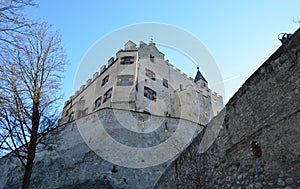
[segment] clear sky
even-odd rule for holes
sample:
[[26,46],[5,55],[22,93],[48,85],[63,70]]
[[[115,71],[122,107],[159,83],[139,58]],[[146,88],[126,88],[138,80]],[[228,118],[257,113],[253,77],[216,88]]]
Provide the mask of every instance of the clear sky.
[[[63,37],[63,44],[66,49],[70,64],[66,68],[64,83],[62,87],[66,99],[68,99],[78,87],[73,88],[75,75],[82,59],[91,46],[98,40],[106,36],[113,31],[125,26],[140,23],[148,22],[163,23],[173,25],[183,29],[189,32],[199,39],[207,48],[215,60],[224,80],[226,95],[224,98],[225,102],[231,97],[252,73],[281,45],[280,41],[277,39],[277,35],[282,32],[294,33],[300,25],[292,20],[300,20],[300,16],[299,12],[300,4],[300,0],[288,0],[282,1],[272,0],[264,0],[240,1],[236,0],[218,1],[214,0],[210,1],[197,0],[193,1],[165,1],[161,0],[143,1],[109,1],[87,0],[83,1],[77,0],[52,0],[46,1],[36,0],[40,7],[27,10],[29,16],[40,20],[49,22],[56,29],[60,31]],[[187,68],[182,61],[184,61],[179,53],[167,48],[162,48],[161,51],[165,53],[167,58],[174,64],[185,72],[190,76],[194,77],[196,73],[196,68]],[[99,64],[99,67],[106,62],[91,62],[91,64]],[[148,42],[151,36],[147,39],[140,39]],[[121,43],[117,51],[124,46]],[[84,83],[76,83],[75,86],[79,86]],[[84,82],[90,77],[82,78]],[[133,41],[138,44],[140,41]],[[111,55],[106,58],[109,59]]]

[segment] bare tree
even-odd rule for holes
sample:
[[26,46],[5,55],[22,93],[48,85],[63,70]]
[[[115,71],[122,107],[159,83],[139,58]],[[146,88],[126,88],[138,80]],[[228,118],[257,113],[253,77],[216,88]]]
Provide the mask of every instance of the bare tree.
[[33,21],[25,17],[23,12],[25,8],[29,7],[36,6],[35,2],[32,0],[0,0],[0,42],[1,48],[4,48],[3,44],[4,45],[11,45],[16,46],[21,36],[26,35],[28,34],[27,29],[29,27],[35,24],[34,23]]
[[30,28],[28,32],[31,34],[23,36],[21,44],[23,48],[18,48],[19,44],[16,45],[14,49],[6,50],[1,58],[0,77],[0,148],[9,151],[20,160],[25,169],[23,180],[22,188],[29,188],[30,179],[37,147],[43,136],[44,132],[54,127],[58,118],[57,110],[57,106],[61,96],[59,93],[62,77],[62,73],[67,62],[65,52],[62,46],[61,38],[59,32],[51,32],[49,24],[43,23]]

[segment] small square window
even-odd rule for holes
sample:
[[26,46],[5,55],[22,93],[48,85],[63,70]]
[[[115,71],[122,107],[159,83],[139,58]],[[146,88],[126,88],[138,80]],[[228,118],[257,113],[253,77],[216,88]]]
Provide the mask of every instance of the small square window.
[[153,90],[145,86],[144,89],[144,96],[151,100],[154,100],[155,102],[156,98],[156,92]]
[[96,109],[100,107],[101,105],[102,97],[100,97],[96,99],[95,103],[95,107]]
[[121,58],[121,64],[133,64],[134,62],[134,56],[125,56]]
[[112,88],[108,89],[110,90],[107,90],[103,97],[103,103],[104,103],[111,98],[112,94]]
[[155,73],[148,69],[146,69],[146,76],[153,80],[155,80]]
[[164,79],[163,80],[163,86],[167,88],[168,88],[168,80]]
[[105,78],[104,76],[104,80],[103,78],[101,86],[104,86],[109,80],[109,76],[108,74]]

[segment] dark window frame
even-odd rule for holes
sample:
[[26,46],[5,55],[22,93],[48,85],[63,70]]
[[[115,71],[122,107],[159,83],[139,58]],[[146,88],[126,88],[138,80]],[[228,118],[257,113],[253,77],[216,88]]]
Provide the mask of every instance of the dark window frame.
[[109,100],[112,96],[112,86],[111,88],[107,90],[103,96],[103,103],[104,103]]
[[98,109],[101,105],[102,101],[102,97],[101,96],[95,100],[95,109]]
[[150,100],[156,101],[156,91],[155,91],[152,89],[146,86],[144,86],[144,96]]
[[109,79],[109,75],[105,76],[102,80],[102,82],[101,86],[104,86],[107,82],[108,84]]
[[168,80],[163,78],[163,86],[167,88],[168,88]]
[[134,56],[123,56],[125,57],[121,57],[121,60],[120,64],[127,65],[135,63],[134,62]]

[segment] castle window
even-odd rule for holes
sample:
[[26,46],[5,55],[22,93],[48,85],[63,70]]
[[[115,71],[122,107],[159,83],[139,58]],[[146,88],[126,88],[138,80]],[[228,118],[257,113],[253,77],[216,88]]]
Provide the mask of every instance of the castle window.
[[149,88],[145,86],[144,89],[144,96],[151,100],[154,100],[155,102],[156,98],[156,92]]
[[101,105],[102,97],[100,97],[96,99],[95,103],[95,107],[96,109],[100,107]]
[[108,89],[110,90],[107,90],[103,97],[103,103],[104,103],[111,98],[112,92],[112,88]]
[[146,69],[146,76],[153,80],[155,80],[155,73],[148,69]]
[[154,63],[154,58],[155,58],[151,53],[150,55],[150,61]]
[[68,122],[70,122],[74,120],[74,112],[71,112],[68,119]]
[[168,88],[168,80],[164,79],[163,80],[163,86],[167,88]]
[[133,64],[134,62],[134,56],[125,56],[121,58],[121,64]]
[[101,86],[104,86],[109,80],[109,76],[108,74],[105,78],[104,76],[104,80],[103,78]]
[[129,86],[133,85],[133,75],[121,75],[117,76],[117,86]]

